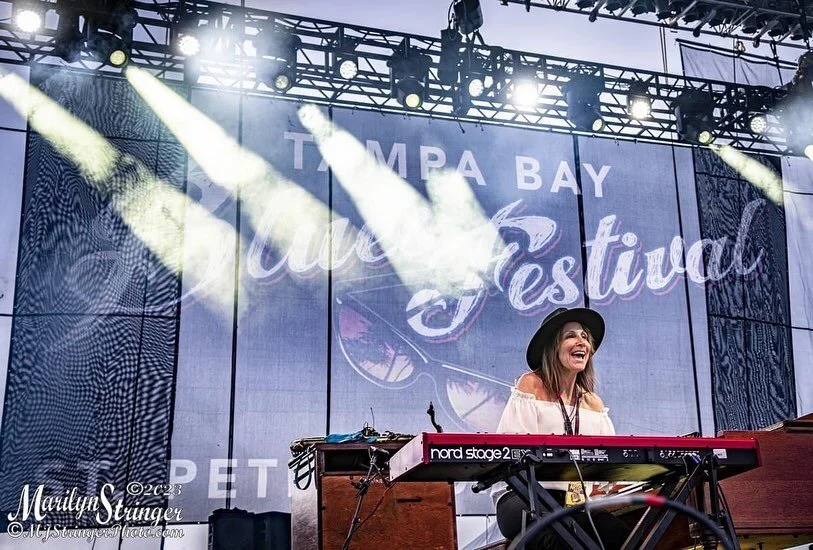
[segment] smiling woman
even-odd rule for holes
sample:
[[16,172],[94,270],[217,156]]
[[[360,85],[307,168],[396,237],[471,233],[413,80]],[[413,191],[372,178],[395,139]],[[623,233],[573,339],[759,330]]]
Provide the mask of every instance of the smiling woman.
[[[615,435],[614,427],[600,398],[594,393],[595,375],[593,356],[602,342],[605,331],[604,319],[596,312],[585,308],[559,308],[547,316],[529,342],[526,354],[527,362],[532,371],[521,376],[513,388],[499,423],[498,432],[507,433],[586,435]],[[530,515],[524,502],[504,484],[494,484],[492,496],[496,505],[498,526],[503,535],[510,539],[522,532],[523,518]],[[597,533],[605,549],[620,548],[628,535],[627,526],[608,513],[594,513],[591,518],[583,515],[575,520],[589,533]],[[560,505],[571,505],[583,502],[593,489],[593,483],[555,482],[541,482],[543,486]],[[547,549],[566,548],[565,544],[551,529],[542,533],[535,547]]]

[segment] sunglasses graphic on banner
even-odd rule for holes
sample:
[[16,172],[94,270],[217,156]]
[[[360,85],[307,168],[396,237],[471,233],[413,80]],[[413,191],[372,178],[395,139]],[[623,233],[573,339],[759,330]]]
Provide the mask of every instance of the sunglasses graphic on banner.
[[421,377],[429,377],[434,383],[437,399],[443,411],[464,430],[494,431],[507,401],[509,382],[434,358],[409,339],[405,334],[351,294],[336,299],[335,328],[340,349],[352,368],[367,380],[383,388],[394,390],[401,390],[413,384]]

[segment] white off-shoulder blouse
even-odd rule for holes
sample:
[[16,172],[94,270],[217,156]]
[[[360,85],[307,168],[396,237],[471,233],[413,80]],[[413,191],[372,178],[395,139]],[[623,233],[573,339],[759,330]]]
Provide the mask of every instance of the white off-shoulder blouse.
[[[561,410],[558,403],[539,400],[534,395],[523,392],[514,387],[502,415],[496,433],[533,434],[554,434],[561,435],[565,433]],[[579,411],[579,434],[584,435],[615,435],[615,430],[606,407],[601,412],[582,407]],[[491,495],[495,504],[508,490],[504,481],[492,485]],[[540,482],[545,489],[567,491],[568,482]],[[586,489],[589,496],[593,483],[586,482]],[[569,414],[573,411],[572,406],[566,406]]]

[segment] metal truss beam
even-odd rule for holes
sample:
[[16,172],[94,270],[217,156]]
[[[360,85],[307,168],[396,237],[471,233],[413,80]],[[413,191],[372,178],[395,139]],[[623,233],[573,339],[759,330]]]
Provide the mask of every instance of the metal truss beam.
[[[603,81],[600,110],[607,126],[595,135],[621,139],[687,145],[678,140],[671,102],[687,89],[708,91],[714,100],[718,143],[726,143],[744,151],[774,154],[788,154],[782,132],[775,128],[765,136],[748,132],[746,95],[751,92],[746,86],[547,56],[463,41],[464,53],[482,61],[490,84],[482,97],[474,99],[464,112],[454,109],[456,86],[443,85],[438,78],[440,39],[292,16],[199,0],[164,3],[136,2],[139,15],[130,62],[171,83],[273,96],[309,102],[392,113],[402,113],[469,122],[511,126],[566,133],[579,133],[567,119],[567,105],[561,88],[574,74],[594,75]],[[271,25],[287,28],[301,39],[295,86],[282,95],[262,83],[256,73],[257,58],[250,45],[251,37]],[[432,57],[426,98],[422,110],[406,110],[392,96],[387,59],[405,47],[415,48]],[[0,22],[0,63],[66,65],[52,54],[55,30],[44,29],[35,36],[21,34],[8,22]],[[177,54],[172,46],[173,29],[187,12],[207,21],[218,48],[211,52],[188,60]],[[515,107],[508,100],[511,70],[520,65],[534,70],[540,83],[541,96],[535,106],[527,108]],[[642,121],[631,120],[626,113],[627,93],[631,84],[640,81],[647,85],[652,101],[652,117]],[[340,78],[333,67],[338,44],[354,43],[359,60],[359,73],[351,81]],[[74,69],[117,74],[121,70],[101,64],[85,53],[80,61],[69,66]],[[0,0],[0,10],[10,2]]]
[[[615,19],[635,23],[679,29],[689,31],[696,37],[704,34],[751,40],[756,48],[762,40],[805,49],[813,28],[813,10],[806,0],[541,0],[499,0],[502,5],[517,4],[524,6],[529,12],[531,7],[587,15],[592,22],[599,18]],[[804,44],[792,45],[790,41],[803,41]]]

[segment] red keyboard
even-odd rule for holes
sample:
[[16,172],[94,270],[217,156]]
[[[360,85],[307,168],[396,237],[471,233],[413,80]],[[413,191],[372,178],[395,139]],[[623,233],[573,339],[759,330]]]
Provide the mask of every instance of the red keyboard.
[[760,463],[758,443],[752,439],[733,439],[639,436],[587,436],[494,434],[424,433],[417,436],[392,456],[389,463],[391,481],[475,481],[483,478],[496,468],[518,460],[528,453],[533,453],[541,462],[538,468],[538,479],[549,481],[575,481],[579,478],[574,463],[578,464],[585,481],[648,481],[662,474],[686,468],[711,454],[717,459],[719,477],[723,478],[758,467]]

